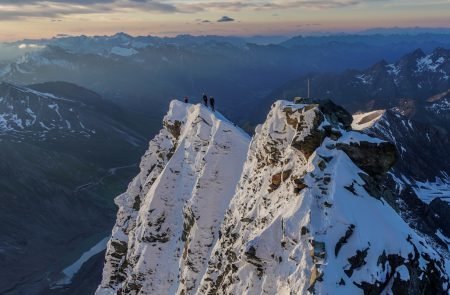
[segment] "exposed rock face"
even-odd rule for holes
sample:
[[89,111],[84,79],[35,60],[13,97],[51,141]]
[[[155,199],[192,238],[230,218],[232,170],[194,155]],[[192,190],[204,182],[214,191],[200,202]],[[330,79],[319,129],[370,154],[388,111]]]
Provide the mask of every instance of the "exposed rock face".
[[[127,208],[137,216],[132,230],[119,224],[114,229],[123,231],[121,243],[116,251],[111,240],[103,284],[97,293],[162,294],[376,294],[384,293],[407,294],[448,294],[449,281],[444,257],[423,238],[417,234],[385,200],[394,194],[381,181],[395,161],[396,152],[393,145],[363,133],[351,131],[347,113],[327,103],[297,104],[280,101],[273,105],[265,123],[257,128],[246,158],[247,139],[240,131],[207,113],[198,112],[199,106],[184,111],[189,115],[175,116],[173,105],[164,126],[181,131],[161,132],[167,140],[165,155],[173,154],[145,195],[141,195],[139,213]],[[229,136],[229,144],[215,144],[220,133],[219,123],[227,126],[221,131]],[[120,280],[111,280],[111,274],[122,266],[118,261],[125,262]]]
[[219,115],[215,115],[200,105],[194,106],[173,101],[164,122],[164,128],[150,143],[150,147],[142,159],[141,172],[129,186],[128,191],[116,199],[119,210],[115,227],[108,246],[102,284],[96,294],[190,294],[194,293],[207,266],[210,251],[218,238],[220,223],[232,197],[242,169],[250,138],[239,129]]
[[396,148],[393,144],[385,142],[379,143],[374,143],[363,141],[362,142],[346,144],[337,144],[337,148],[343,150],[358,167],[372,176],[382,175],[388,171],[394,164],[397,158]]

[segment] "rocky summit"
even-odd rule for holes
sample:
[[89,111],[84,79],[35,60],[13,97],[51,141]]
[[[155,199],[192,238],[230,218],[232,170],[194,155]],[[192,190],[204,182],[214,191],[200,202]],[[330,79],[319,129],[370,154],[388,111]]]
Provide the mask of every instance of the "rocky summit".
[[401,166],[402,156],[395,144],[366,130],[374,119],[384,116],[382,112],[361,117],[356,121],[342,108],[329,101],[299,100],[295,103],[280,101],[273,104],[265,122],[257,128],[251,140],[245,133],[218,113],[213,113],[203,106],[172,102],[161,131],[152,141],[141,163],[141,171],[125,193],[115,199],[120,211],[107,250],[102,282],[96,294],[449,294],[449,276],[448,249],[425,232],[417,229],[403,216],[402,207],[392,206],[400,198],[399,191],[387,184],[393,168]]

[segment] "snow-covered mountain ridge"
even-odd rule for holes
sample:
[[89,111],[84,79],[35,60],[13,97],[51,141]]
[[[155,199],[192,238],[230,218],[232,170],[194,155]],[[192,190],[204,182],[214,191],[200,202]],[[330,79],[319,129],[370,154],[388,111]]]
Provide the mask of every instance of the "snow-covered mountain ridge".
[[118,219],[108,248],[103,281],[97,294],[106,294],[118,292],[133,293],[142,292],[155,294],[191,292],[196,289],[207,264],[211,250],[219,236],[219,227],[233,194],[242,169],[250,139],[245,133],[217,113],[213,114],[200,104],[195,106],[173,101],[168,114],[164,119],[164,128],[150,143],[150,148],[144,156],[140,166],[141,172],[133,181],[126,192],[115,200],[119,207]]
[[141,172],[130,185],[128,191],[116,199],[119,208],[118,219],[107,252],[103,280],[97,294],[377,294],[381,293],[410,294],[446,294],[449,289],[446,249],[434,249],[425,237],[413,230],[385,200],[396,193],[383,185],[383,179],[398,157],[394,144],[351,129],[352,117],[343,109],[330,102],[301,101],[295,104],[280,100],[273,105],[265,123],[258,127],[247,152],[248,139],[241,131],[223,118],[208,111],[203,107],[173,102],[164,122],[165,128],[151,141],[149,149],[141,162]]

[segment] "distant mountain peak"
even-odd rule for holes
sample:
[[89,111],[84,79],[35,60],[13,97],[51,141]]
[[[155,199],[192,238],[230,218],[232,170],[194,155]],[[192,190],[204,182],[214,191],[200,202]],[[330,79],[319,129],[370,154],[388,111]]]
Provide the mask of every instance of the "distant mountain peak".
[[45,142],[49,141],[62,142],[77,139],[89,140],[93,138],[101,138],[108,133],[110,139],[118,136],[133,145],[137,145],[141,138],[118,121],[112,120],[109,116],[119,111],[116,106],[104,100],[96,93],[73,84],[64,82],[51,82],[27,86],[16,85],[2,81],[0,85],[0,135],[7,137],[14,141]]

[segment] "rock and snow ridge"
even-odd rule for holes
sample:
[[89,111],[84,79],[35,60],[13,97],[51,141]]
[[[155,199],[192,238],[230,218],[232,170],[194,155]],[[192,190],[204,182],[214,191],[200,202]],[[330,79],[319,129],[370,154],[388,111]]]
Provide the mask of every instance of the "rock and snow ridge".
[[191,105],[173,101],[168,114],[164,119],[164,128],[150,143],[149,149],[143,158],[140,166],[141,172],[133,181],[126,192],[115,200],[119,207],[117,222],[108,246],[103,280],[97,294],[123,293],[137,293],[160,294],[191,293],[195,291],[206,268],[211,250],[219,236],[219,228],[240,176],[250,140],[248,135],[217,113],[214,114],[201,105]]
[[[446,260],[404,221],[384,199],[394,193],[381,185],[381,181],[396,160],[395,147],[391,144],[351,129],[352,117],[342,109],[331,103],[295,104],[280,100],[273,105],[265,123],[259,126],[247,152],[248,138],[232,124],[202,107],[173,102],[164,122],[165,128],[153,139],[141,165],[141,172],[130,185],[128,191],[116,199],[119,206],[118,218],[107,252],[103,280],[96,294],[308,294],[352,294],[375,293],[416,294],[423,291],[430,294],[447,294],[449,287]],[[222,145],[215,126],[224,124],[229,144]],[[215,171],[205,175],[204,171]]]

